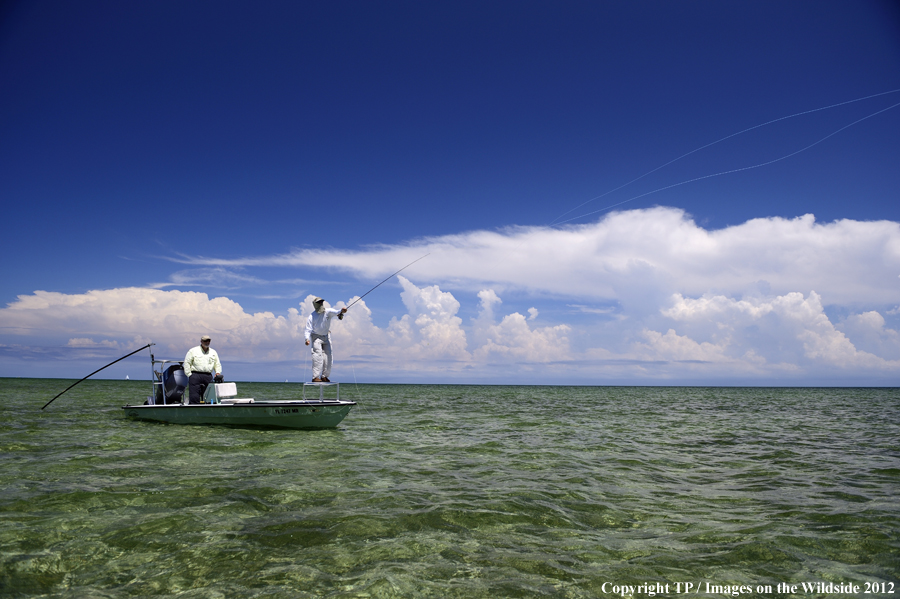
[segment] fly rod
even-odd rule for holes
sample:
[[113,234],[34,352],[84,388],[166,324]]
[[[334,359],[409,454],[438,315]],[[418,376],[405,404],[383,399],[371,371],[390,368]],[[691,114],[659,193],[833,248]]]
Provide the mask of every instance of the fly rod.
[[[376,289],[384,283],[410,266],[422,259],[430,255],[430,252],[413,261],[383,280],[374,287],[348,305],[346,309],[349,310],[349,308],[362,299],[367,295]],[[338,315],[338,318],[342,320],[344,313]]]
[[76,385],[104,369],[130,356],[154,345],[154,343],[149,343],[149,344],[138,349],[110,363],[95,371],[78,381],[68,387],[45,404],[41,409],[42,410],[48,406],[56,399]]

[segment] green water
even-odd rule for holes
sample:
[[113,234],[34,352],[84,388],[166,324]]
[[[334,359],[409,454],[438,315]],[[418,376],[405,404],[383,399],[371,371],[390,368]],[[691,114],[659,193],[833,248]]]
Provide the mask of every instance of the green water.
[[[826,596],[775,592],[778,583],[852,582],[900,592],[900,389],[790,389],[343,385],[342,397],[361,402],[336,430],[288,431],[166,425],[126,420],[120,406],[147,395],[147,382],[93,381],[82,383],[41,412],[40,407],[69,383],[57,380],[3,379],[0,405],[0,596],[5,597],[613,597],[615,585],[669,584],[660,596],[677,596],[675,583],[761,586],[744,596]],[[240,395],[270,399],[295,398],[296,384],[239,384]]]

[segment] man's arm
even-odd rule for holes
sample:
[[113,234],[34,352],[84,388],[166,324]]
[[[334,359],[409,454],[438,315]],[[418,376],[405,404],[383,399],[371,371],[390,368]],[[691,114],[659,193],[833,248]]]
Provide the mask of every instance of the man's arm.
[[326,315],[329,320],[335,316],[343,314],[347,312],[347,308],[338,309],[334,308],[330,308],[326,310]]
[[190,376],[192,372],[193,360],[193,351],[192,349],[187,352],[183,364],[183,368],[185,373],[187,377],[191,377]]
[[310,342],[313,325],[313,316],[312,314],[308,317],[305,329],[305,343],[307,346],[310,345]]

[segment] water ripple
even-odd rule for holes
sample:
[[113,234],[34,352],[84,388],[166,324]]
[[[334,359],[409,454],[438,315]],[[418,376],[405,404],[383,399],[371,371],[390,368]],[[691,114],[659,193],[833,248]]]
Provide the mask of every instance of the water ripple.
[[[164,425],[126,420],[117,406],[144,393],[142,383],[89,380],[40,413],[42,402],[59,391],[60,381],[6,379],[0,402],[0,595],[14,597],[603,597],[603,584],[670,583],[701,580],[720,585],[819,581],[896,582],[900,566],[900,488],[900,390],[889,389],[619,388],[359,385],[348,390],[360,404],[337,430],[281,431]],[[295,385],[244,384],[247,394],[274,399],[293,398]]]

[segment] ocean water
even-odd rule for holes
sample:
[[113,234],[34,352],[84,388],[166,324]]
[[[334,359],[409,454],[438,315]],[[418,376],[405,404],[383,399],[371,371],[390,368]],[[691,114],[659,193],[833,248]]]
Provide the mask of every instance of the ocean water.
[[[757,596],[761,597],[900,596],[900,389],[827,389],[342,385],[342,397],[360,402],[336,430],[292,431],[156,424],[126,420],[120,406],[148,395],[148,382],[87,380],[41,411],[40,407],[69,381],[2,378],[0,390],[0,597],[262,597],[540,597]],[[239,383],[241,396],[288,400],[299,395],[297,384]]]

